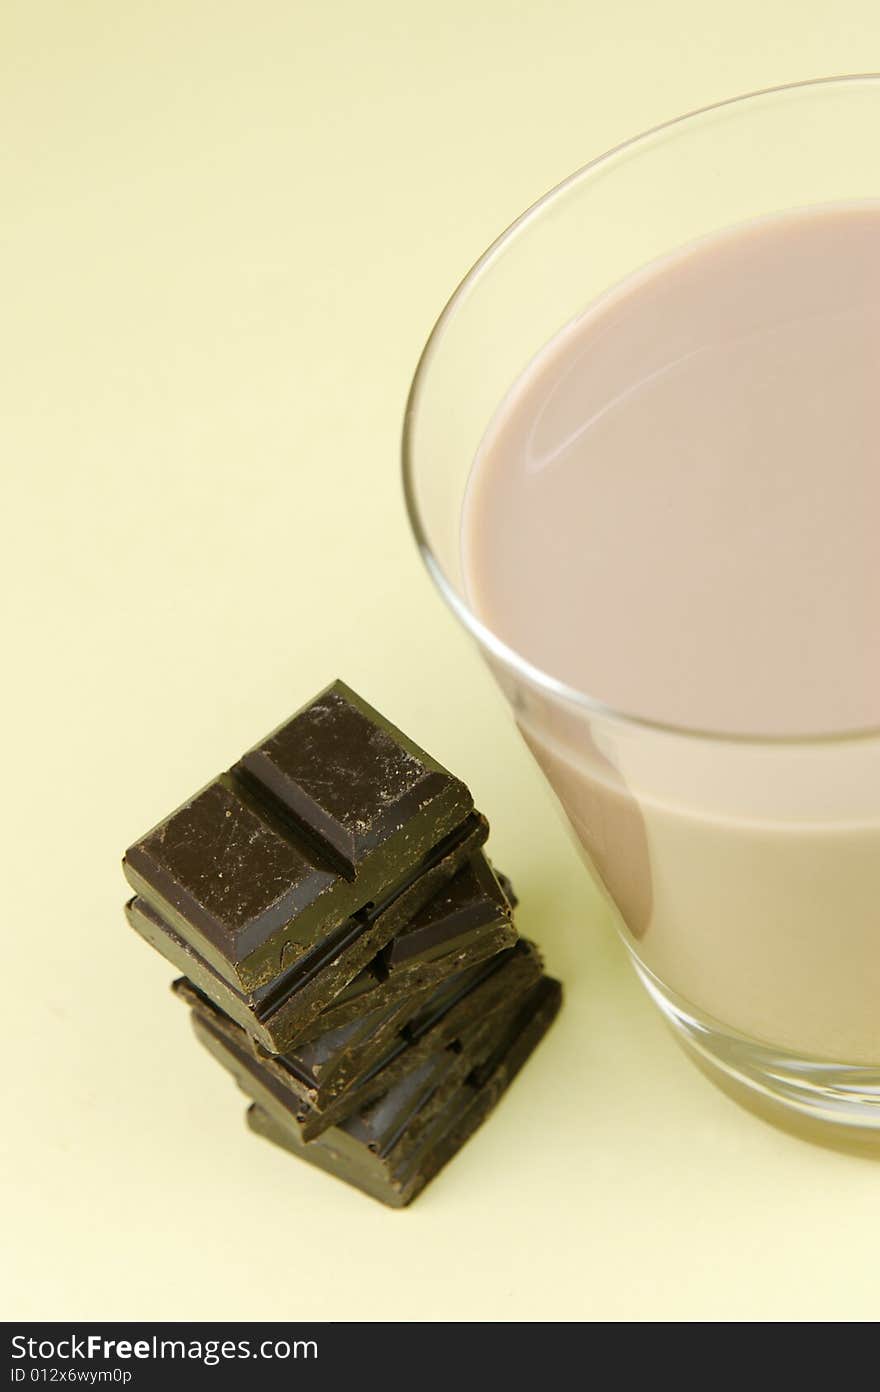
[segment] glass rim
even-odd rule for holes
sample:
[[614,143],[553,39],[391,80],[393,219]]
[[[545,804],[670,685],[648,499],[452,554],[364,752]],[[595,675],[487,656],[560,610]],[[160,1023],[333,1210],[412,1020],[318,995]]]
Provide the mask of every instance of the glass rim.
[[763,88],[696,108],[664,121],[621,142],[584,164],[538,198],[497,236],[459,282],[436,319],[419,358],[406,401],[402,433],[402,473],[404,497],[409,522],[424,565],[444,600],[467,630],[489,653],[542,691],[581,709],[585,714],[637,730],[712,742],[761,746],[815,746],[880,738],[880,726],[802,735],[758,735],[684,726],[644,717],[614,707],[544,671],[506,643],[476,615],[446,575],[431,546],[416,496],[413,431],[424,383],[449,320],[476,281],[487,271],[509,243],[559,196],[622,153],[643,142],[706,115],[763,98],[823,88],[868,85],[880,89],[880,70],[813,78]]

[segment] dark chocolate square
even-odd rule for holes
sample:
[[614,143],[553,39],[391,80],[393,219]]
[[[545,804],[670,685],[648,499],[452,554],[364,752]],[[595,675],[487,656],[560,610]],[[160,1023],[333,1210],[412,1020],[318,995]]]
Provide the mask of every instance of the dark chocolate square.
[[461,831],[473,809],[468,789],[338,681],[231,769],[192,798],[131,847],[124,860],[124,871],[135,892],[154,907],[171,928],[231,984],[247,993],[272,982],[315,948],[333,948],[333,934],[345,933],[345,920],[374,910],[410,877],[417,878],[434,851]]
[[[344,872],[353,878],[367,856],[457,780],[339,680],[245,755],[235,770],[248,772],[338,856]],[[464,785],[460,785],[463,811],[470,801]]]
[[390,972],[415,958],[427,961],[449,953],[454,942],[471,938],[492,924],[511,924],[511,907],[498,880],[484,855],[476,856],[421,909],[404,928],[393,937],[383,952],[383,961]]
[[253,948],[315,903],[340,880],[338,874],[310,857],[307,846],[294,840],[252,805],[229,778],[221,778],[209,785],[126,852],[126,876],[135,889],[166,907],[172,927],[194,928],[234,963],[245,959]]

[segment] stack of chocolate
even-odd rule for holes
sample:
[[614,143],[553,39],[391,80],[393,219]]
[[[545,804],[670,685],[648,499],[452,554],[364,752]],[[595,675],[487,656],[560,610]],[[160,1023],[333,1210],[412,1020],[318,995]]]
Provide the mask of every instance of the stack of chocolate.
[[126,908],[132,927],[184,974],[173,989],[192,1012],[196,1035],[253,1100],[246,1119],[254,1131],[395,1207],[407,1204],[480,1124],[549,1026],[562,1001],[560,984],[544,975],[538,950],[515,933],[510,883],[494,873],[482,850],[489,827],[464,786],[342,683],[338,681],[130,848],[123,867],[135,895]]

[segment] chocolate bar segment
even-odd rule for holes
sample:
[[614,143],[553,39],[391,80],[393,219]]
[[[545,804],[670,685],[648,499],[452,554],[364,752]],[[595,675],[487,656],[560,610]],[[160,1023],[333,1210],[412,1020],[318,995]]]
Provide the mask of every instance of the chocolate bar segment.
[[354,1080],[370,1071],[372,1067],[395,1053],[402,1037],[401,1032],[416,1007],[408,997],[387,1007],[364,1014],[335,1029],[326,1031],[307,1043],[300,1043],[280,1058],[263,1050],[244,1032],[230,1022],[186,979],[180,978],[172,984],[172,990],[198,1017],[213,1025],[243,1049],[248,1048],[258,1063],[274,1063],[283,1068],[283,1081],[304,1105],[320,1108],[328,1105]]
[[[306,1042],[298,1042],[284,1057],[288,1064],[294,1063],[308,1082],[309,1103],[319,1108],[328,1105],[359,1077],[369,1072],[374,1065],[393,1052],[402,1030],[415,1009],[412,999],[407,997],[329,1030]],[[262,1057],[259,1046],[250,1042],[258,1057]]]
[[[293,964],[282,976],[247,993],[237,990],[180,937],[156,909],[138,895],[125,908],[131,926],[203,992],[271,1052],[283,1052],[299,1037],[310,1037],[346,1022],[362,1010],[386,1008],[405,991],[419,992],[444,972],[442,968],[422,981],[411,971],[401,983],[401,990],[381,992],[380,998],[339,1011],[333,1018],[323,1022],[322,1015],[358,975],[374,964],[367,978],[372,987],[389,975],[376,954],[478,851],[489,830],[484,818],[473,812],[456,835],[439,844],[424,863],[404,877],[396,894],[341,926]],[[487,929],[469,951],[471,959],[504,947],[513,933],[509,923],[503,933]],[[450,956],[446,969],[454,971],[460,962]]]
[[[445,1061],[447,1083],[426,1063],[424,1073],[411,1074],[377,1103],[305,1145],[294,1127],[289,1126],[280,1114],[255,1102],[246,1114],[250,1129],[296,1156],[352,1184],[391,1207],[405,1207],[460,1148],[487,1117],[554,1020],[561,1003],[561,986],[551,978],[543,978],[523,1003],[521,1010],[506,1019],[484,1061],[482,1076],[449,1077],[455,1062]],[[434,1099],[434,1114],[426,1124],[420,1120]]]
[[378,1009],[408,996],[413,998],[445,981],[451,976],[477,965],[509,948],[515,940],[509,929],[492,926],[472,942],[442,957],[426,962],[417,959],[388,975],[380,959],[376,960],[329,1003],[313,1023],[303,1029],[297,1040],[314,1038],[316,1024],[328,1029],[347,1022],[366,1009]]
[[328,920],[327,894],[344,883],[329,865],[319,863],[308,845],[262,813],[227,775],[208,786],[127,851],[124,863],[126,878],[139,895],[160,912],[182,937],[192,942],[217,969],[235,980],[240,974],[236,969],[262,944],[285,931],[292,920]]
[[368,1045],[356,1053],[354,1063],[334,1070],[333,1080],[324,1086],[314,1079],[310,1057],[294,1050],[280,1057],[252,1053],[247,1035],[184,981],[175,983],[175,991],[192,1009],[194,1020],[221,1037],[231,1049],[243,1055],[241,1067],[273,1091],[277,1100],[285,1105],[304,1142],[313,1138],[380,1095],[438,1051],[442,1051],[471,1028],[482,1028],[496,1011],[508,1009],[541,978],[540,956],[531,944],[523,943],[459,977],[401,1031],[391,1036],[381,1035],[376,1048]]
[[[364,1028],[363,1016],[310,1042],[300,1043],[276,1062],[292,1069],[296,1075],[311,1079],[307,1100],[313,1110],[342,1117],[351,1106],[350,1097],[356,1092],[361,1102],[433,1052],[464,1036],[464,1032],[482,1026],[496,1011],[507,1008],[537,981],[541,967],[539,956],[531,944],[519,943],[516,948],[454,975],[432,990],[408,996],[385,1009],[371,1013],[369,1028]],[[304,1135],[315,1135],[328,1121],[311,1117],[304,1117]],[[253,1043],[258,1060],[265,1061],[267,1056]]]
[[465,787],[341,681],[337,682],[243,757],[234,772],[252,777],[256,786],[269,790],[287,810],[337,856],[349,878],[354,879],[370,855],[438,800],[451,795],[463,816],[470,804]]
[[498,879],[484,856],[475,857],[398,933],[393,937],[383,952],[382,959],[391,974],[401,965],[417,958],[427,961],[446,955],[454,944],[473,940],[474,936],[494,925],[510,927],[511,942],[515,935],[511,921],[511,908]]
[[336,683],[227,772],[200,792],[129,849],[124,860],[125,873],[136,894],[150,904],[169,927],[235,988],[247,992],[269,983],[350,918],[381,901],[447,837],[461,827],[473,807],[468,789],[341,683]]

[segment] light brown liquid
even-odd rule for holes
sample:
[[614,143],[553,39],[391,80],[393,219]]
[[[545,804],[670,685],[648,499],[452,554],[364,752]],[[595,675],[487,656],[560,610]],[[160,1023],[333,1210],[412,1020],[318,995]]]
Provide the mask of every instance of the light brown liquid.
[[[642,271],[577,319],[541,352],[501,404],[475,463],[463,515],[463,561],[474,611],[512,648],[549,674],[623,712],[672,725],[743,736],[826,736],[880,726],[880,203],[853,204],[790,213],[714,236]],[[550,716],[524,730],[629,925],[637,955],[664,983],[706,1012],[755,1037],[821,1056],[880,1063],[880,796],[870,740],[860,760],[850,744],[817,757],[768,754],[761,768],[706,748],[683,783],[672,765],[658,777],[556,729]],[[759,792],[740,796],[745,770]]]

